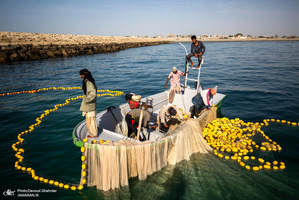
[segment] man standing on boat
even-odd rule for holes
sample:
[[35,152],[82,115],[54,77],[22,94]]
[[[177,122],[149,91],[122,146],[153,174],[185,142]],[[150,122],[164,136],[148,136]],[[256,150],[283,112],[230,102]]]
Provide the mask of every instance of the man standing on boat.
[[197,58],[198,58],[198,64],[196,68],[197,70],[200,66],[200,64],[202,60],[202,56],[205,52],[205,46],[202,42],[197,40],[195,35],[194,34],[191,38],[192,42],[191,47],[191,53],[186,56],[186,58],[190,63],[191,61],[191,67],[189,68],[193,68],[194,63],[192,62],[191,57],[194,56]]
[[90,135],[87,135],[87,137],[92,138],[94,138],[98,136],[98,130],[96,120],[97,97],[97,89],[94,78],[92,77],[91,72],[86,69],[82,69],[79,73],[82,80],[83,98],[80,109],[81,112],[82,110],[82,115],[86,117],[86,123],[88,131]]
[[[176,69],[178,68],[174,67],[173,67],[172,71],[169,75],[166,82],[165,87],[166,88],[169,81],[171,78],[171,84],[169,96],[169,103],[172,103],[176,92],[179,94],[181,94],[180,77],[182,74],[183,76],[187,75]],[[188,73],[187,71],[186,73]]]
[[[141,115],[141,111],[142,113],[143,111],[141,121],[143,122],[141,125],[141,126],[146,128],[148,127],[148,123],[150,120],[151,115],[150,113],[139,108],[135,108],[137,109],[133,109],[126,115],[125,120],[127,122],[128,130],[128,136],[130,137],[132,133],[133,133],[136,138],[138,130],[137,128],[142,128],[137,126],[140,119]],[[140,141],[144,141],[146,139],[142,132],[140,132]]]

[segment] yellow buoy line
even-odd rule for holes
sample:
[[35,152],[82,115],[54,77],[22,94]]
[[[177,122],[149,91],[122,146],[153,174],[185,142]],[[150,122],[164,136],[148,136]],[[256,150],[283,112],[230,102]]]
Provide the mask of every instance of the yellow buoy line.
[[[48,88],[41,88],[37,90],[20,91],[16,92],[4,93],[0,94],[0,96],[13,95],[17,94],[21,94],[30,93],[30,94],[39,92],[43,91],[54,90],[68,90],[83,89],[80,87],[50,87]],[[119,91],[101,90],[97,90],[97,92],[102,93],[104,94],[97,94],[97,96],[115,96],[123,95],[123,92]]]
[[[221,159],[232,160],[236,160],[240,166],[247,170],[258,171],[264,169],[282,170],[285,169],[285,163],[283,162],[273,161],[272,163],[265,160],[261,158],[255,158],[255,156],[251,155],[255,150],[268,151],[280,152],[282,150],[281,146],[264,134],[266,133],[260,129],[264,126],[268,126],[270,122],[274,122],[286,124],[295,126],[299,125],[299,123],[282,120],[270,119],[266,119],[261,123],[255,122],[257,123],[249,122],[246,123],[238,118],[234,119],[229,119],[224,117],[213,121],[205,128],[203,132],[203,136],[208,144],[214,148],[214,155]],[[251,138],[257,134],[261,134],[266,141],[258,144]],[[257,165],[248,164],[248,162],[253,162],[258,161]]]
[[[82,170],[81,177],[82,177],[80,185],[77,186],[64,183],[55,180],[37,176],[35,170],[30,167],[26,167],[21,165],[24,159],[22,155],[26,151],[22,148],[16,148],[20,145],[25,142],[24,141],[23,135],[25,135],[34,131],[35,127],[39,126],[42,122],[43,118],[53,112],[57,111],[61,107],[68,105],[71,101],[75,101],[79,99],[84,97],[82,96],[78,96],[75,98],[67,98],[63,104],[57,104],[51,109],[45,110],[43,114],[42,114],[37,118],[35,123],[29,126],[29,129],[19,133],[17,137],[18,141],[12,145],[13,150],[16,152],[15,156],[18,160],[15,163],[15,168],[28,173],[31,174],[33,179],[42,183],[44,183],[57,186],[61,188],[75,190],[82,190],[86,181],[86,159],[84,155],[81,156],[82,164]],[[52,87],[48,88],[42,88],[37,90],[33,90],[17,92],[0,94],[0,96],[28,93],[34,93],[42,91],[53,90],[70,90],[81,89],[81,87]],[[120,91],[100,90],[96,91],[104,94],[97,94],[97,96],[110,96],[114,97],[119,95],[123,95],[124,93]],[[80,151],[84,154],[86,148],[82,147]],[[84,142],[88,142],[85,139]]]

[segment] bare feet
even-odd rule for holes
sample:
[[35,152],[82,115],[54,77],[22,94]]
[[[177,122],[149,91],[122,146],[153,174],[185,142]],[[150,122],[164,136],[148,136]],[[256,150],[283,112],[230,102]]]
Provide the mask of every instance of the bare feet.
[[200,65],[197,65],[196,69],[200,68]]
[[194,63],[192,61],[190,69],[191,68],[193,68]]

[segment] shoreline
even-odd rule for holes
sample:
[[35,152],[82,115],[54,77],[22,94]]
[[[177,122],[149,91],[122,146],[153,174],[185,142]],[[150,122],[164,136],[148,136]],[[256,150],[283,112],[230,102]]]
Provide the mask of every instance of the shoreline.
[[[0,63],[8,63],[17,61],[38,60],[50,58],[64,57],[84,55],[89,55],[101,53],[109,53],[116,52],[130,48],[167,44],[179,42],[184,42],[191,43],[190,38],[154,38],[132,37],[110,36],[97,36],[81,35],[59,34],[28,33],[10,32],[0,32]],[[272,39],[261,38],[251,39],[198,39],[203,42],[244,42],[289,41],[299,41],[299,38],[293,39],[286,39],[282,38]]]

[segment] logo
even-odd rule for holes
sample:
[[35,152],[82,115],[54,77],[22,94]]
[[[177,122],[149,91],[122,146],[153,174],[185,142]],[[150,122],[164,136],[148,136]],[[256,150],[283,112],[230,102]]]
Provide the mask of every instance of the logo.
[[14,192],[16,192],[11,190],[12,189],[7,189],[9,190],[3,192],[3,195],[6,196],[14,196]]

